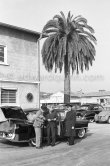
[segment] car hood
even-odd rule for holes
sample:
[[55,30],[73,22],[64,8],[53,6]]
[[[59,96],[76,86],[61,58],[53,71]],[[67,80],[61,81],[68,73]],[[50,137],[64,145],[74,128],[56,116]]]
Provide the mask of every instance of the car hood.
[[98,116],[103,116],[110,115],[110,111],[103,111],[99,113]]

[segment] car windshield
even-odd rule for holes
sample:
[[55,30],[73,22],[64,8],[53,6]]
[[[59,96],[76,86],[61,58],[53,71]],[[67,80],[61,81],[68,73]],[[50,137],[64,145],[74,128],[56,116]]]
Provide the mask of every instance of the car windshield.
[[5,118],[13,118],[20,119],[27,120],[26,116],[22,109],[17,107],[5,107],[1,108],[5,116]]

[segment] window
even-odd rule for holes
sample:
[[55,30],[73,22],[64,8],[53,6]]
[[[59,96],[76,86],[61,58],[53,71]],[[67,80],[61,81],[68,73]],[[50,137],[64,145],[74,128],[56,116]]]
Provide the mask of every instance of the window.
[[100,99],[100,103],[104,103],[104,99]]
[[6,46],[0,45],[0,63],[2,64],[7,63],[7,55]]
[[16,90],[2,89],[1,92],[1,102],[2,104],[7,103],[16,103]]

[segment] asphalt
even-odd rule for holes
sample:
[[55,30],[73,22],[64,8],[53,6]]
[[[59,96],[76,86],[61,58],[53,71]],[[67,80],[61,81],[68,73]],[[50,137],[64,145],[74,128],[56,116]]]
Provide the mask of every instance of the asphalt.
[[18,143],[12,143],[5,141],[0,140],[0,166],[109,166],[110,164],[110,124],[102,124],[90,123],[89,126],[89,130],[84,139],[76,139],[75,141],[75,145],[71,146],[67,145],[68,144],[64,141],[60,142],[57,142],[56,146],[53,147],[49,146],[50,147],[45,146],[41,149],[35,149],[35,147],[30,147],[25,143],[20,144]]

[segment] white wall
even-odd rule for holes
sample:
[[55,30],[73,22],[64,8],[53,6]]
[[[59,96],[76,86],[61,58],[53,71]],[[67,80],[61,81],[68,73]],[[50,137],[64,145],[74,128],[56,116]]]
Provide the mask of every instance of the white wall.
[[[12,103],[4,104],[5,105],[13,105],[20,106],[24,109],[29,108],[37,108],[35,107],[39,108],[39,95],[38,84],[21,83],[13,83],[5,82],[1,82],[0,85],[0,87],[6,89],[4,88],[11,89],[16,89],[17,91],[17,99],[16,97],[17,101],[16,99],[17,102],[13,104]],[[28,93],[32,93],[33,95],[33,100],[30,102],[28,101],[26,97]],[[0,104],[1,106],[1,102]]]

